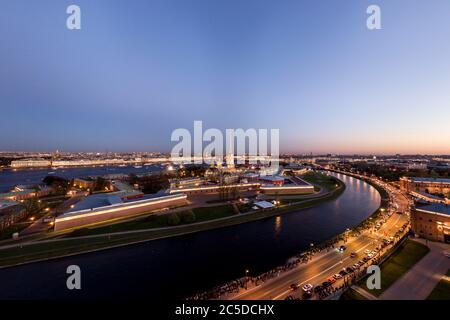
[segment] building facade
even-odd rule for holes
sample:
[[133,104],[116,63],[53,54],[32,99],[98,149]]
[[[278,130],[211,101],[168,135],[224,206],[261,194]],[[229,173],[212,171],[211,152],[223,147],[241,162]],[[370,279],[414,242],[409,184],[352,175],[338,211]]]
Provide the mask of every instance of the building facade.
[[33,159],[29,159],[15,160],[11,162],[11,167],[14,168],[23,168],[42,167],[49,167],[51,166],[51,162],[52,161],[43,159],[37,158]]
[[450,194],[450,179],[434,178],[405,177],[401,177],[400,180],[400,184],[401,190],[408,192],[422,192],[430,194],[442,194],[446,195]]
[[148,213],[152,211],[164,208],[170,208],[186,205],[186,195],[182,194],[178,194],[145,199],[138,199],[134,201],[128,201],[124,202],[118,201],[112,204],[84,210],[71,211],[59,216],[55,220],[55,231],[73,228],[77,228],[101,223],[105,223],[112,220]]
[[436,241],[450,243],[450,206],[438,203],[429,203],[431,204],[416,205],[411,211],[411,226],[414,233],[418,236],[432,241]]
[[20,221],[26,217],[27,213],[25,207],[18,203],[14,201],[8,200],[0,200],[0,231],[5,229]]

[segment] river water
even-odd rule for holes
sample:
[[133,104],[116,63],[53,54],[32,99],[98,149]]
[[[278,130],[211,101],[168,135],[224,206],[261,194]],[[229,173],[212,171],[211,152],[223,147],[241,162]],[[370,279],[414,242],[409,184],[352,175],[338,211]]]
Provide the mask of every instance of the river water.
[[163,166],[156,164],[155,165],[143,166],[139,168],[132,166],[118,167],[120,166],[86,167],[64,168],[53,169],[49,168],[29,169],[19,169],[21,170],[6,169],[0,171],[0,193],[7,192],[16,185],[25,184],[40,184],[45,177],[49,175],[53,175],[69,179],[91,176],[100,176],[110,174],[144,174],[162,170]]
[[[159,240],[118,248],[4,269],[0,269],[0,299],[35,299],[39,298],[62,299],[122,298],[127,299],[142,298],[161,299],[186,297],[200,290],[209,288],[244,275],[246,269],[250,269],[250,275],[256,275],[286,262],[288,258],[308,248],[311,243],[320,243],[358,224],[369,216],[380,204],[380,195],[373,187],[362,181],[345,175],[334,175],[346,183],[346,189],[340,197],[315,207],[285,214],[281,216],[234,226],[166,239]],[[82,289],[70,291],[66,287],[66,268],[73,264],[80,266],[82,274]]]

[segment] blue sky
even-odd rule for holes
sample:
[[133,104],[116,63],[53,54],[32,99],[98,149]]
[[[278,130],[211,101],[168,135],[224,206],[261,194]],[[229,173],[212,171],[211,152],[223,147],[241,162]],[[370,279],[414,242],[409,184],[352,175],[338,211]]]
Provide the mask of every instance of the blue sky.
[[[205,128],[280,128],[281,152],[394,153],[450,153],[450,2],[446,0],[421,1],[417,0],[345,0],[276,1],[268,0],[94,0],[44,0],[38,1],[2,0],[0,14],[0,150],[131,151],[167,151],[171,149],[170,134],[175,128],[192,128],[194,120],[202,120]],[[369,31],[366,27],[366,7],[377,3],[382,9],[382,30]],[[80,5],[82,13],[82,30],[71,31],[66,28],[66,7],[71,4]]]

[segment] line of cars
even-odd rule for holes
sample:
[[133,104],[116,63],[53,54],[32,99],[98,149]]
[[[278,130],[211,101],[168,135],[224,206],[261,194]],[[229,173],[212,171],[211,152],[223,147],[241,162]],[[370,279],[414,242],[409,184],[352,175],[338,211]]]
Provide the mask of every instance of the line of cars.
[[[344,268],[339,272],[327,278],[327,280],[323,282],[319,285],[315,286],[309,283],[302,286],[303,295],[303,299],[308,299],[312,297],[313,292],[317,294],[333,285],[337,280],[341,279],[345,276],[350,274],[360,269],[364,264],[368,263],[371,259],[375,258],[380,251],[385,247],[393,242],[396,238],[400,236],[407,227],[408,223],[405,223],[395,234],[395,235],[388,238],[384,238],[380,244],[376,246],[373,250],[367,249],[364,251],[364,255],[361,259],[356,262],[351,266]],[[337,248],[336,247],[337,252],[342,253],[346,251],[347,247],[343,245]],[[295,284],[291,284],[291,289],[294,291],[298,289],[301,285],[293,283]],[[350,253],[350,258],[357,258],[358,254],[355,252]],[[291,295],[286,299],[293,299]],[[383,223],[386,221],[382,221]]]
[[[339,272],[327,278],[327,280],[316,286],[309,283],[302,286],[303,295],[303,299],[307,299],[311,298],[313,293],[319,294],[323,290],[328,288],[333,285],[336,281],[341,279],[345,276],[350,274],[360,269],[363,265],[367,263],[376,256],[379,252],[383,248],[391,243],[394,239],[394,237],[390,237],[382,240],[384,241],[372,250],[368,249],[364,250],[364,257],[363,257],[351,266],[344,268]],[[291,284],[291,289],[294,291],[298,289],[301,285],[293,283],[295,284]],[[346,246],[341,246],[337,248],[337,251],[341,253],[346,250]],[[351,258],[358,258],[358,254],[356,252],[352,252],[350,255]],[[404,227],[399,229],[403,232]]]

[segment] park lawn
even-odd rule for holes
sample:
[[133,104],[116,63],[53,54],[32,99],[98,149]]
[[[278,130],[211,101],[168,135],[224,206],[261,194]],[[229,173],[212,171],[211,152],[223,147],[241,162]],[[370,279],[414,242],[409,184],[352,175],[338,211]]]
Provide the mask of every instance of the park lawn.
[[[433,290],[427,298],[427,300],[450,300],[450,281],[447,280],[449,279],[441,279]],[[448,270],[446,276],[450,278],[450,270]]]
[[[74,237],[116,232],[138,230],[160,228],[173,226],[167,221],[170,215],[176,214],[180,217],[188,211],[182,211],[184,212],[158,215],[152,215],[134,220],[98,227],[84,228],[75,230],[65,237]],[[191,222],[192,223],[206,221],[220,218],[232,215],[234,211],[231,205],[223,205],[225,206],[210,207],[196,208],[192,210],[195,215],[195,221]],[[177,225],[190,224],[181,222]]]
[[[328,176],[321,173],[312,172],[308,172],[300,177],[304,180],[312,184],[317,185],[321,188],[323,188],[328,191],[330,191],[336,188],[337,180],[333,177]],[[315,187],[315,190],[317,193],[316,189]]]
[[396,281],[419,261],[429,252],[429,248],[418,242],[411,240],[407,240],[404,244],[381,265],[381,289],[379,290],[375,289],[369,290],[366,285],[365,278],[360,286],[375,296],[379,296],[386,290]]
[[224,206],[205,207],[195,208],[191,210],[194,212],[196,218],[194,222],[200,222],[227,217],[235,214],[235,212],[232,206],[230,205],[222,205]]

